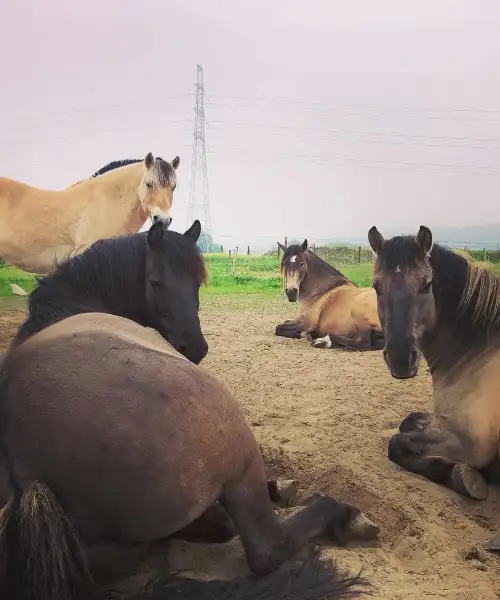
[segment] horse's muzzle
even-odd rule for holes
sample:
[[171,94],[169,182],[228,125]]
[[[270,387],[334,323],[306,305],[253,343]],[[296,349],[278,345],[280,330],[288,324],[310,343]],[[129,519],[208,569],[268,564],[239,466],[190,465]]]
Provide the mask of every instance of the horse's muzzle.
[[392,376],[397,379],[409,379],[415,377],[418,373],[420,361],[420,353],[416,347],[411,348],[409,352],[394,352],[386,347],[383,351],[383,357]]
[[161,214],[157,214],[152,217],[153,224],[159,221],[162,222],[167,229],[169,228],[172,222],[172,217],[165,215],[165,216]]
[[286,289],[285,292],[287,297],[290,302],[296,302],[298,297],[298,291],[296,288],[292,288],[290,289]]

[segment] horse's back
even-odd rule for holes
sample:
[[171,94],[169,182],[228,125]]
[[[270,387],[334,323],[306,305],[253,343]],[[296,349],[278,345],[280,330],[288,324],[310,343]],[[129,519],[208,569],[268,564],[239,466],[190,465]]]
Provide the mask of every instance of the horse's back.
[[64,508],[86,536],[119,536],[127,541],[165,537],[189,523],[217,499],[226,480],[240,476],[250,456],[255,453],[257,446],[241,410],[225,386],[218,380],[182,357],[157,334],[125,319],[111,315],[87,314],[69,318],[40,332],[10,352],[4,364],[2,392],[2,418],[7,418],[6,439],[24,479],[40,479],[64,499]]

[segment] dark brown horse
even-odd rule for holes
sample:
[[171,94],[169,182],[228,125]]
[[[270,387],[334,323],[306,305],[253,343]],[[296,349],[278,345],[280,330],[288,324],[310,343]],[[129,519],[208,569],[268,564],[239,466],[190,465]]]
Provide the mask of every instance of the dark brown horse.
[[[39,285],[39,302],[46,291],[54,307],[48,301],[23,328],[23,332],[4,359],[0,374],[0,504],[6,504],[0,515],[0,597],[12,600],[89,600],[99,584],[108,584],[132,573],[152,542],[181,534],[197,521],[205,541],[223,542],[239,532],[251,570],[259,575],[270,574],[302,546],[317,536],[328,535],[344,541],[355,538],[372,539],[379,530],[355,508],[323,496],[282,522],[274,512],[257,443],[239,405],[222,382],[196,365],[207,351],[198,317],[198,292],[205,275],[204,262],[195,244],[200,224],[182,236],[157,224],[152,227],[144,241],[144,252],[130,252],[126,262],[98,244],[84,274],[66,287],[60,279],[58,296],[48,294],[50,285]],[[359,593],[360,578],[346,578],[332,569],[332,581],[323,591],[331,599]],[[130,316],[157,314],[156,322],[162,335],[131,320]],[[129,292],[130,314],[119,316],[102,311],[112,305],[126,307]],[[141,291],[120,285],[130,277],[130,283],[144,284]],[[317,594],[323,578],[312,578]],[[141,300],[150,307],[141,313]],[[182,354],[164,340],[173,341]],[[268,584],[279,585],[279,577]]]
[[285,293],[290,302],[299,301],[299,317],[276,326],[275,335],[293,338],[305,338],[316,348],[342,347],[353,350],[381,350],[383,346],[383,335],[377,312],[376,294],[369,288],[360,288],[332,266],[307,248],[307,239],[302,244],[285,247],[280,244],[283,254],[281,262],[281,273],[285,280]]
[[[206,271],[195,245],[201,232],[200,222],[196,220],[184,235],[174,232],[165,233],[160,222],[154,224],[149,231],[121,237],[99,240],[82,253],[58,265],[52,274],[40,279],[28,302],[29,314],[13,341],[13,347],[46,327],[74,315],[86,312],[98,312],[112,314],[130,319],[146,327],[154,328],[180,352],[197,364],[206,356],[208,346],[202,333],[197,311],[199,306],[198,292],[194,297],[191,288],[206,280]],[[172,312],[179,316],[176,322],[171,317]]]
[[399,236],[386,241],[374,226],[369,231],[369,242],[377,256],[374,268],[374,285],[378,298],[378,309],[387,339],[383,354],[391,374],[397,378],[412,378],[418,373],[420,350],[428,363],[432,375],[434,413],[412,412],[400,425],[400,432],[391,438],[388,451],[390,460],[410,471],[447,486],[459,493],[477,500],[484,499],[488,493],[484,476],[498,464],[500,420],[500,279],[489,270],[473,264],[464,257],[433,242],[431,231],[423,225],[416,236]]

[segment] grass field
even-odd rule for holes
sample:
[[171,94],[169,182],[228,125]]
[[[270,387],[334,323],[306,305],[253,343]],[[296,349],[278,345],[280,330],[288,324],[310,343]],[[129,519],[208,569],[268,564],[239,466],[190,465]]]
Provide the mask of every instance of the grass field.
[[[256,292],[261,293],[279,293],[282,288],[282,284],[279,273],[279,259],[275,256],[239,256],[233,269],[233,262],[227,255],[219,254],[208,254],[206,260],[210,276],[208,285],[202,289],[201,294],[227,294]],[[28,292],[32,290],[36,281],[34,276],[7,265],[0,265],[0,296],[13,296],[10,285],[15,283]],[[360,285],[370,285],[371,263],[352,265],[336,265],[346,276]]]
[[[235,264],[227,254],[205,254],[210,276],[208,285],[200,291],[204,294],[275,293],[280,293],[282,289],[282,283],[279,273],[279,260],[277,256],[238,256]],[[340,253],[334,254],[336,249],[322,257],[334,265],[347,277],[360,286],[371,286],[371,280],[372,262],[357,263],[352,260],[351,253],[347,255]],[[7,265],[0,264],[0,296],[13,296],[10,285],[15,283],[28,292],[32,290],[36,281],[34,276]],[[500,274],[500,263],[488,263],[491,268]],[[363,254],[362,258],[367,259]]]

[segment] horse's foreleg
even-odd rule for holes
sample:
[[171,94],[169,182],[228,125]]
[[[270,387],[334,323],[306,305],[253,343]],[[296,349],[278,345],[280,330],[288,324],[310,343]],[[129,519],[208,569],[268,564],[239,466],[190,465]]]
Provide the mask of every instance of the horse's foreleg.
[[429,428],[414,430],[394,435],[389,441],[388,452],[388,459],[409,471],[420,475],[431,481],[445,485],[460,494],[478,500],[484,500],[487,496],[487,486],[484,478],[481,473],[464,462],[459,462],[455,459],[461,454],[461,444],[453,433],[444,430]]
[[434,420],[434,414],[430,412],[425,412],[415,411],[408,414],[406,418],[402,421],[399,427],[399,432],[404,433],[411,431],[425,429],[431,426]]
[[296,339],[301,339],[301,334],[304,328],[300,320],[288,320],[283,323],[275,327],[275,335],[277,336]]
[[255,456],[241,480],[226,484],[221,502],[233,519],[240,535],[249,566],[253,572],[262,575],[272,572],[314,538],[323,535],[331,535],[345,542],[351,539],[374,539],[378,534],[379,528],[369,521],[357,508],[339,503],[330,497],[321,497],[283,521],[274,512],[264,474],[264,469],[260,455]]

